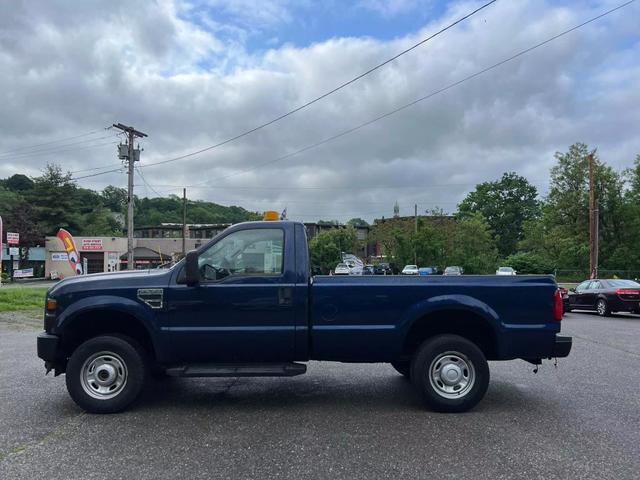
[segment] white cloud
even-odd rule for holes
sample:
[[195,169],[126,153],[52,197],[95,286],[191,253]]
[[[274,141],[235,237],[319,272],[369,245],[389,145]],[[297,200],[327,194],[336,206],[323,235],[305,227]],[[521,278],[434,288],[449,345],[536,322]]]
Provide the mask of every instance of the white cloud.
[[[358,132],[292,158],[239,175],[232,174],[286,154],[358,124],[470,74],[606,9],[602,3],[557,6],[551,1],[499,2],[473,19],[340,92],[276,124],[229,145],[186,160],[144,170],[147,180],[161,192],[169,189],[163,186],[210,182],[215,188],[190,188],[190,195],[254,209],[284,208],[295,218],[389,216],[396,199],[407,214],[415,201],[423,209],[439,205],[449,211],[474,184],[514,169],[544,187],[555,152],[579,140],[598,147],[602,158],[619,169],[630,164],[640,148],[636,130],[640,120],[638,87],[640,40],[633,23],[640,9],[635,5],[515,61]],[[150,135],[144,143],[143,164],[157,161],[211,145],[272,118],[319,95],[408,46],[473,8],[477,3],[462,2],[451,5],[446,17],[394,41],[339,37],[303,48],[286,46],[259,53],[248,52],[242,35],[220,35],[221,28],[246,30],[250,24],[289,22],[292,14],[285,2],[267,2],[260,11],[232,2],[211,2],[214,13],[195,23],[195,6],[167,2],[151,3],[83,2],[77,5],[48,2],[43,4],[15,3],[0,20],[0,103],[0,151],[73,135],[116,122],[130,123]],[[0,156],[0,178],[20,171],[35,175],[48,159],[73,170],[117,162],[114,150],[109,146],[50,156]],[[101,188],[110,183],[125,185],[124,175],[112,174],[81,181],[82,185]],[[227,17],[245,14],[239,24],[216,24],[215,8],[222,9]],[[142,185],[137,194],[147,194]]]

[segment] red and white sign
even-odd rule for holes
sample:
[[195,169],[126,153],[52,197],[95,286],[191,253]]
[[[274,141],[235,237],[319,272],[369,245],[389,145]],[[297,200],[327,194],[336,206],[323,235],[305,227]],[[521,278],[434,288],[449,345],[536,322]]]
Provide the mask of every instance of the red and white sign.
[[103,249],[103,244],[102,239],[96,238],[92,239],[91,238],[87,239],[82,239],[81,244],[81,251],[99,251]]
[[19,233],[11,232],[7,232],[7,245],[19,245]]

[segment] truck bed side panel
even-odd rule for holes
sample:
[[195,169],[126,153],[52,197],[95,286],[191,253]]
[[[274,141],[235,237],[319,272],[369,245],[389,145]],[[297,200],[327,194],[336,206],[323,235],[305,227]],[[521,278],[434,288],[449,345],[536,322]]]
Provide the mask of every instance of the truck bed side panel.
[[312,359],[375,362],[396,360],[400,357],[406,336],[415,321],[429,321],[429,314],[447,310],[460,310],[469,312],[469,316],[484,322],[494,331],[499,358],[536,358],[551,355],[555,334],[559,329],[559,323],[552,319],[553,295],[557,287],[551,276],[468,276],[452,277],[354,276],[336,277],[318,276],[313,279],[311,313]]

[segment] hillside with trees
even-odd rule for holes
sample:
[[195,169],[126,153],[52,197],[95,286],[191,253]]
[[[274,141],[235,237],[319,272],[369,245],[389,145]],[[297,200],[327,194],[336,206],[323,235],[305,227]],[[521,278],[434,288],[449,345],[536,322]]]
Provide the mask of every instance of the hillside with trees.
[[[59,228],[65,228],[74,235],[105,236],[120,236],[126,220],[127,192],[124,188],[108,186],[100,192],[80,187],[74,181],[69,173],[65,173],[58,165],[48,165],[41,176],[32,178],[19,174],[0,180],[0,212],[5,224],[5,231],[20,231],[22,246],[42,245],[44,235],[55,235]],[[163,198],[134,197],[136,225],[148,226],[166,222],[182,222],[183,203],[180,197],[173,195]],[[227,207],[215,203],[197,200],[187,200],[187,223],[232,223],[261,218],[259,214],[234,206]]]

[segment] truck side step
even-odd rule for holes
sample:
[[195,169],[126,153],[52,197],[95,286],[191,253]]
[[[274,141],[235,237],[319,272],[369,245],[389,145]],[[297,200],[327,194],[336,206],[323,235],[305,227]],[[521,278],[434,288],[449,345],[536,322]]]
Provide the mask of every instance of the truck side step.
[[166,369],[166,374],[175,377],[265,377],[288,376],[294,376],[306,373],[307,368],[305,364],[290,362],[288,363],[229,363],[193,364],[171,367]]

